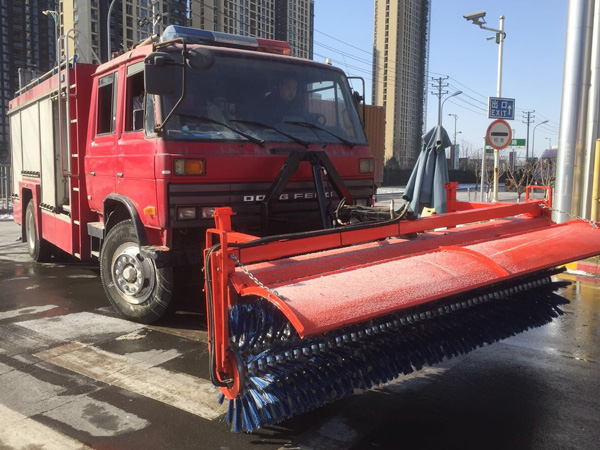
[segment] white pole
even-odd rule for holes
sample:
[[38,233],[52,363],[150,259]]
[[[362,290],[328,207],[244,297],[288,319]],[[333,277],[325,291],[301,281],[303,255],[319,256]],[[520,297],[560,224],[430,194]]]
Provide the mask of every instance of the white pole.
[[480,201],[484,203],[484,186],[486,179],[485,173],[486,153],[486,139],[484,136],[483,141],[481,171],[481,176],[480,197]]
[[[505,17],[503,14],[500,18],[499,27],[499,32],[496,34],[499,46],[498,51],[498,63],[497,86],[497,97],[501,98],[502,82],[502,75],[503,53],[504,31],[504,21]],[[498,150],[494,149],[494,170],[493,193],[493,202],[498,202],[498,197],[499,159]]]
[[502,83],[502,75],[503,53],[504,31],[504,23],[505,15],[500,16],[499,29],[499,33],[497,33],[499,47],[498,52],[498,66],[497,87],[497,97],[501,97]]
[[576,151],[578,123],[582,95],[586,56],[584,52],[587,34],[588,14],[591,5],[590,0],[570,0],[568,9],[562,97],[561,114],[558,146],[555,188],[555,207],[558,211],[553,213],[553,220],[560,223],[569,220],[569,214],[578,204],[573,198],[573,187],[575,179],[574,167],[576,160]]
[[600,135],[600,121],[599,117],[600,113],[600,0],[594,0],[594,16],[592,29],[591,54],[591,60],[590,65],[591,77],[588,98],[587,125],[584,148],[584,163],[582,169],[582,185],[581,216],[587,219],[593,218],[591,215],[592,205],[595,158],[596,140]]

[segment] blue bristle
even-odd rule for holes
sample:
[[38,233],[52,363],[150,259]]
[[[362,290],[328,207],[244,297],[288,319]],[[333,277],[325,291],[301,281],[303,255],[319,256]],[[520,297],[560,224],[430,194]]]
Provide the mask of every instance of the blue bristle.
[[228,409],[226,417],[227,422],[231,424],[232,423],[233,423],[235,411],[235,402],[230,400],[229,402]]
[[[232,424],[232,429],[234,432],[238,432],[242,431],[242,415],[243,417],[242,403],[240,398],[237,398],[231,401],[233,411],[232,412],[233,417]],[[249,430],[248,428],[245,429]]]
[[[396,377],[471,351],[485,345],[548,322],[562,313],[559,307],[565,300],[551,292],[554,287],[548,278],[539,278],[513,289],[514,295],[506,289],[476,295],[426,309],[386,317],[362,327],[357,325],[324,335],[303,340],[298,337],[283,314],[269,302],[260,300],[232,306],[230,310],[230,328],[232,349],[238,352],[247,368],[246,382],[237,398],[230,401],[227,417],[233,431],[251,431],[263,426],[280,422],[288,418],[352,394],[358,389],[365,390],[391,380]],[[524,292],[528,289],[536,289],[536,293]]]

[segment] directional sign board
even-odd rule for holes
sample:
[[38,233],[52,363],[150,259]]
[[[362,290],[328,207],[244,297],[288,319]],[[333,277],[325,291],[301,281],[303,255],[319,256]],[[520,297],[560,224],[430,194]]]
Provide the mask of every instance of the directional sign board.
[[[526,145],[526,139],[524,138],[513,138],[508,146],[509,147],[525,147]],[[488,148],[491,150],[493,150],[489,143],[486,137],[486,148]]]
[[490,124],[487,130],[486,135],[487,142],[495,149],[500,150],[508,147],[511,141],[512,137],[512,130],[510,126],[506,121],[502,120],[496,120]]
[[515,116],[515,99],[494,97],[489,97],[488,102],[488,118],[495,119],[514,120]]

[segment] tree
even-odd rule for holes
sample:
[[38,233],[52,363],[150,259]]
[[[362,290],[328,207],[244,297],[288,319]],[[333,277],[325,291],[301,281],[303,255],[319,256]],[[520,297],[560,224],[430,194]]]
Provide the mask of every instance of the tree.
[[511,187],[513,187],[517,190],[518,200],[521,201],[521,196],[525,191],[527,186],[535,184],[536,178],[536,170],[538,169],[538,165],[537,161],[531,161],[531,160],[514,167],[509,167],[507,171],[508,173],[508,178],[511,183]]
[[554,187],[555,183],[555,176],[556,178],[554,163],[551,158],[540,159],[537,163],[536,172],[536,177],[539,181],[541,185],[545,186]]

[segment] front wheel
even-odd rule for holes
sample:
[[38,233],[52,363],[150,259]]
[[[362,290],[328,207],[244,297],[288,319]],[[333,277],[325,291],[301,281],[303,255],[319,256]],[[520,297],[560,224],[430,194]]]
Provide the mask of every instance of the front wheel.
[[119,223],[112,228],[107,235],[100,254],[100,268],[102,284],[109,300],[118,313],[125,318],[133,321],[148,324],[155,322],[173,310],[173,276],[171,268],[157,268],[153,260],[141,257],[139,245],[133,222],[129,220]]

